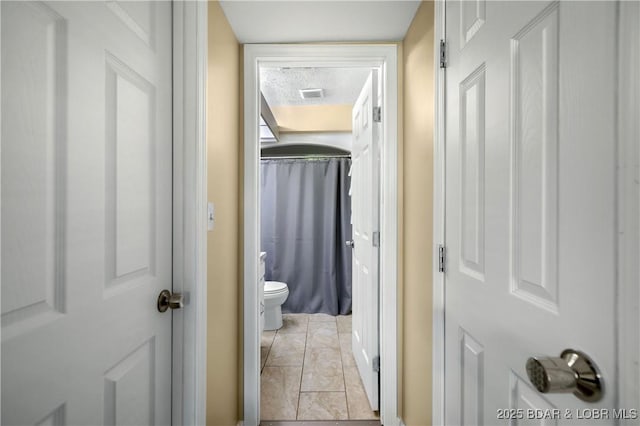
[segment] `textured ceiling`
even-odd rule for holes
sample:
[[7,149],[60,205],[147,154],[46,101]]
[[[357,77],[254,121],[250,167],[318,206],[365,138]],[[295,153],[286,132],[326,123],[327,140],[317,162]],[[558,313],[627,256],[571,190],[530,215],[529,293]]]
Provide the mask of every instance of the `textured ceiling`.
[[287,1],[253,0],[222,0],[220,4],[236,36],[240,43],[282,43],[336,41],[399,41],[403,39],[421,1],[387,0],[362,0],[356,1],[334,0],[291,0]]
[[[279,106],[354,104],[370,72],[369,68],[268,68],[262,67],[260,71],[261,90],[267,102],[271,107]],[[324,90],[324,98],[301,99],[298,89],[308,89],[311,88],[320,88]]]

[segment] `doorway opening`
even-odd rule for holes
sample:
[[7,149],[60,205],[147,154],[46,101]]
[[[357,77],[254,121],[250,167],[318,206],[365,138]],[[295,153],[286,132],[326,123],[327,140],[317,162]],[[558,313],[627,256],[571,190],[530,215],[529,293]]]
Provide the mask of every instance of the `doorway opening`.
[[[263,306],[261,279],[264,275],[261,269],[261,238],[260,208],[261,198],[260,155],[260,70],[270,68],[363,68],[379,70],[380,82],[379,86],[381,117],[379,129],[380,213],[379,239],[376,243],[379,253],[379,290],[374,292],[379,302],[379,329],[379,364],[371,366],[379,369],[380,392],[379,405],[380,420],[386,424],[399,424],[397,413],[397,340],[396,332],[397,216],[397,45],[245,45],[245,74],[244,81],[245,124],[244,143],[244,340],[244,421],[249,424],[258,424],[261,418],[260,389],[262,323],[260,313]],[[338,354],[340,350],[338,327],[343,331],[347,330],[349,317],[318,316],[302,318],[288,317],[285,312],[284,325],[290,324],[294,327],[306,327],[305,339],[309,338],[311,323],[314,329],[335,328]],[[304,363],[304,348],[297,361]],[[303,388],[300,380],[298,391],[299,399]],[[330,320],[323,325],[317,319]],[[342,383],[344,387],[345,377],[343,372]],[[264,362],[269,363],[269,353]],[[276,333],[271,345],[275,345]],[[314,395],[306,395],[306,400]],[[299,375],[303,374],[301,365]],[[343,386],[345,397],[347,391]]]
[[[361,263],[354,242],[354,232],[364,225],[356,213],[356,200],[363,198],[362,189],[370,186],[371,178],[364,183],[357,149],[353,147],[361,117],[357,102],[373,70],[366,67],[268,67],[260,66],[260,208],[261,276],[264,271],[261,317],[261,420],[378,420],[378,376],[365,361],[358,364],[354,353],[377,358],[379,337],[377,309],[368,309],[367,300],[377,300],[377,273],[359,280],[351,263]],[[372,349],[364,347],[364,323],[372,325],[369,330]],[[371,208],[366,211],[372,218],[379,207],[369,192]],[[371,158],[373,171],[379,169],[377,158]]]

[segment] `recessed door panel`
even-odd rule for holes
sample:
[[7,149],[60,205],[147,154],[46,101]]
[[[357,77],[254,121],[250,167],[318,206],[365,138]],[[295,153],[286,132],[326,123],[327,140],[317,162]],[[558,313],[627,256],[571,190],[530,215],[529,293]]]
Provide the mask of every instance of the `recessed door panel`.
[[155,275],[155,202],[156,178],[155,127],[156,97],[153,85],[113,55],[107,55],[107,97],[106,101],[107,145],[106,167],[107,171],[106,194],[107,204],[107,261],[109,269],[108,286],[133,280],[141,276]]
[[461,260],[460,265],[461,271],[480,281],[484,281],[485,221],[485,172],[484,167],[485,145],[485,76],[486,70],[483,64],[460,83],[460,123],[461,187],[460,191],[461,197],[461,228],[460,232],[461,240]]
[[127,355],[104,374],[104,393],[105,397],[104,418],[104,426],[125,424],[146,425],[155,425],[155,359],[155,340],[151,339]]
[[[16,48],[2,48],[2,198],[2,327],[3,339],[26,332],[27,328],[48,323],[65,312],[65,167],[67,148],[66,120],[67,101],[61,96],[65,90],[67,70],[66,53],[67,45],[66,20],[45,4],[12,2],[5,5],[2,11],[2,38],[10,38]],[[13,84],[19,80],[23,84]]]
[[512,256],[512,279],[511,288],[514,295],[521,297],[540,307],[557,313],[558,283],[557,277],[558,211],[558,95],[559,70],[558,61],[558,4],[554,3],[524,27],[511,41],[510,59],[513,76],[511,84],[512,112],[512,165],[511,236],[513,249]]

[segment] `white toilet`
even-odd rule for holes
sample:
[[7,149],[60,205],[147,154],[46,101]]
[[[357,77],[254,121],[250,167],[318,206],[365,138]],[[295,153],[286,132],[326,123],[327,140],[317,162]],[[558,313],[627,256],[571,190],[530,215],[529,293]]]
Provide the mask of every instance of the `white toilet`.
[[264,287],[264,302],[265,306],[264,319],[264,330],[276,330],[282,327],[282,317],[281,306],[286,300],[289,294],[289,292],[287,284],[279,281],[266,281]]

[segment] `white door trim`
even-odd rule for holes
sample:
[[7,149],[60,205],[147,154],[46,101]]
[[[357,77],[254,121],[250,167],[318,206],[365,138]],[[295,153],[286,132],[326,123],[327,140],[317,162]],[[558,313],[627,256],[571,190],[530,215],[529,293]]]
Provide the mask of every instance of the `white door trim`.
[[618,54],[619,60],[618,141],[618,252],[618,302],[619,306],[618,355],[618,387],[620,408],[640,407],[640,371],[637,365],[640,354],[640,333],[637,328],[640,323],[640,291],[638,287],[640,280],[640,269],[637,262],[640,257],[640,188],[638,184],[640,160],[640,126],[638,119],[640,112],[640,2],[619,2],[619,41]]
[[[636,365],[640,355],[640,335],[638,331],[640,298],[638,283],[640,273],[637,263],[640,253],[640,224],[638,220],[640,193],[637,183],[640,158],[640,127],[636,121],[640,113],[640,25],[640,7],[639,3],[620,1],[619,6],[619,35],[618,39],[620,87],[618,105],[619,134],[618,219],[620,229],[618,245],[618,322],[620,326],[617,351],[618,355],[617,388],[619,408],[640,407],[640,372]],[[446,40],[445,0],[437,0],[435,6],[435,38],[434,42],[436,75],[435,87],[436,99],[434,137],[435,150],[434,189],[434,241],[437,257],[437,246],[445,241],[445,150],[445,72],[439,68],[440,39]],[[444,351],[445,337],[444,331],[445,311],[445,276],[434,267],[433,368],[433,425],[444,425],[445,355]],[[436,257],[433,264],[438,265]]]
[[[1,119],[2,114],[0,114],[0,136],[2,133],[2,117]],[[0,80],[0,99],[1,101],[2,91],[1,77]],[[0,6],[0,32],[1,30],[1,24],[2,20],[1,11],[2,8]],[[0,417],[2,412],[2,408],[1,397],[0,400]],[[2,71],[1,63],[2,61],[0,57],[0,78]],[[2,352],[0,349],[0,365],[2,365],[2,358],[1,354]],[[2,298],[1,295],[1,290],[0,292],[0,307],[1,305]],[[2,376],[2,372],[0,370],[0,383],[2,382],[1,380]],[[1,158],[2,158],[0,149],[0,165],[1,163]],[[0,231],[0,242],[1,240],[1,229]],[[0,290],[1,288],[1,278],[0,279]],[[0,188],[1,186],[1,178],[0,180]],[[0,271],[1,269],[1,261],[0,263]],[[2,259],[1,254],[0,255],[0,259]],[[1,177],[1,172],[0,175]],[[1,277],[1,273],[0,276]]]
[[435,1],[434,36],[434,99],[435,103],[434,114],[434,186],[433,215],[434,219],[433,228],[433,295],[433,341],[432,354],[433,360],[432,383],[433,388],[432,415],[432,425],[444,425],[445,401],[445,350],[444,346],[445,338],[445,319],[444,315],[445,299],[445,274],[439,271],[439,245],[445,246],[445,200],[446,153],[445,136],[445,99],[446,77],[445,69],[440,68],[440,40],[445,40],[445,0]]
[[381,66],[383,82],[383,139],[381,157],[381,183],[380,296],[381,304],[380,315],[381,327],[380,344],[381,370],[381,421],[388,426],[400,424],[397,407],[397,262],[398,239],[397,224],[398,145],[398,60],[396,44],[324,45],[249,45],[244,46],[244,230],[243,266],[244,352],[243,358],[244,396],[244,425],[258,425],[260,393],[259,384],[260,360],[259,298],[257,285],[260,247],[259,238],[259,141],[258,137],[259,113],[259,65],[268,63],[291,66],[303,64],[307,66]]
[[207,280],[207,253],[206,192],[207,188],[206,121],[207,33],[207,1],[190,2],[173,1],[173,168],[173,292],[183,292],[185,299],[185,309],[173,311],[172,408],[172,425],[206,425],[206,418]]

